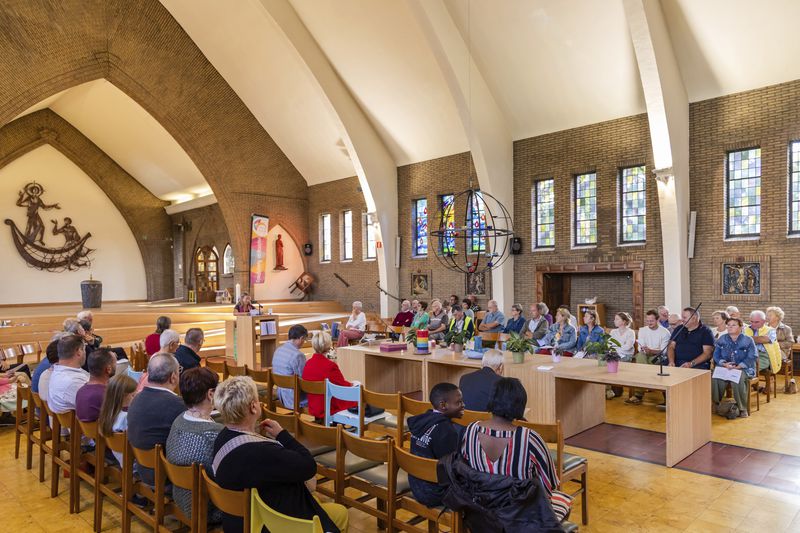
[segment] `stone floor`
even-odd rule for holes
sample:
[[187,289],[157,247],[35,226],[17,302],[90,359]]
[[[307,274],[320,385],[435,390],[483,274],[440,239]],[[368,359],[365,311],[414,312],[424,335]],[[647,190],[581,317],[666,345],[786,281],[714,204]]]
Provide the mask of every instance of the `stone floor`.
[[[676,468],[672,469],[645,461],[568,446],[567,450],[589,458],[589,491],[590,525],[580,529],[589,532],[718,532],[729,531],[800,532],[800,498],[798,494]],[[3,495],[2,517],[0,521],[5,532],[91,532],[92,511],[89,491],[84,489],[80,514],[68,514],[68,496],[64,483],[57,499],[49,499],[49,482],[40,484],[36,477],[36,457],[33,471],[25,471],[24,460],[14,461],[14,428],[2,427],[0,431],[0,490]],[[800,395],[786,395],[780,392],[780,381],[778,396],[749,418],[730,421],[714,416],[713,440],[718,443],[800,457]],[[626,405],[618,398],[607,402],[607,423],[657,431],[664,431],[665,413],[656,408],[657,395],[651,393],[644,404],[639,406]],[[351,532],[376,532],[376,521],[364,513],[351,510]],[[104,510],[104,531],[119,531],[119,512],[109,503]],[[572,517],[580,518],[580,503],[576,502]],[[142,524],[134,521],[133,531],[146,531]],[[743,460],[739,454],[730,458],[733,465]]]

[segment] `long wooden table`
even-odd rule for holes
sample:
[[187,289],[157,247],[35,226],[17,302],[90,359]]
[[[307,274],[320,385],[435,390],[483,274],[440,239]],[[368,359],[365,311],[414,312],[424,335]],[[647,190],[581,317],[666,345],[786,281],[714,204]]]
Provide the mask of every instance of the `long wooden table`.
[[[566,438],[605,422],[605,385],[625,386],[665,391],[667,408],[666,425],[666,466],[673,466],[711,440],[711,375],[710,371],[668,367],[669,376],[658,376],[656,366],[620,362],[619,373],[610,373],[594,360],[566,358],[554,364],[549,356],[528,355],[523,363],[514,365],[511,353],[506,351],[503,375],[520,379],[528,394],[527,419],[534,422],[549,423],[561,420]],[[416,355],[411,352],[381,352],[376,346],[341,348],[337,350],[339,367],[347,378],[361,381],[365,387],[378,392],[411,392],[422,390],[424,399],[433,385],[440,382],[458,383],[461,376],[479,369],[482,361],[466,358],[449,350],[439,349],[427,356]]]

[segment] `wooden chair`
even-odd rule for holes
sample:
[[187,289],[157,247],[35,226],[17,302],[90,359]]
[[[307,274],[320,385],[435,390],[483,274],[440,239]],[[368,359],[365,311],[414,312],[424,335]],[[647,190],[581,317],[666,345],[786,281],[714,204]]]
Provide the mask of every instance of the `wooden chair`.
[[228,377],[227,373],[227,369],[226,360],[219,361],[217,360],[212,360],[209,358],[205,358],[205,367],[216,373],[220,376],[220,380],[223,381]]
[[[69,442],[61,433],[62,426],[59,419],[50,409],[46,401],[42,401],[43,412],[51,422],[51,439],[52,443],[51,450],[51,498],[58,496],[60,472],[62,468],[68,471],[70,467],[69,459],[65,459],[61,454],[69,451]],[[73,495],[70,490],[70,513],[72,513],[74,508]]]
[[224,362],[224,371],[225,379],[231,376],[247,376],[247,365],[240,366],[230,365],[226,359]]
[[462,418],[454,418],[453,422],[466,427],[473,422],[488,420],[491,418],[491,414],[487,412],[479,411],[473,411],[465,409]]
[[400,400],[400,410],[397,418],[398,422],[398,426],[396,434],[396,444],[402,448],[405,439],[407,423],[405,418],[408,416],[413,416],[425,413],[431,408],[430,402],[426,402],[413,399],[404,395],[401,395]]
[[[361,436],[361,426],[364,421],[364,405],[362,401],[360,385],[348,386],[335,385],[327,379],[325,381],[325,415],[324,422],[325,426],[329,426],[333,423],[344,424],[353,427],[356,434]],[[333,399],[353,402],[357,402],[358,413],[354,415],[348,411],[331,412],[330,407]]]
[[281,375],[270,371],[267,389],[268,404],[271,410],[275,411],[276,405],[276,394],[275,387],[290,389],[293,391],[293,404],[289,406],[281,404],[282,407],[296,413],[300,411],[299,400],[300,395],[299,393],[298,376],[294,375],[288,376]]
[[324,533],[320,520],[318,516],[314,516],[312,520],[308,520],[291,517],[276,511],[263,502],[257,490],[251,490],[251,497],[250,505],[251,513],[251,521],[250,532],[260,532],[262,527],[266,527],[268,531],[276,532],[295,533]]
[[37,434],[33,437],[35,442],[39,447],[39,473],[38,477],[40,483],[44,482],[45,470],[45,455],[52,455],[53,451],[52,446],[47,444],[52,438],[51,430],[44,404],[39,395],[39,394],[31,391],[30,396],[36,409],[40,412],[38,418],[39,421]]
[[[81,444],[80,433],[77,423],[77,419],[73,410],[67,412],[55,414],[54,419],[54,432],[56,428],[56,420],[60,428],[69,428],[69,439],[65,439],[64,446],[69,455],[68,459],[61,458],[60,453],[54,455],[53,464],[57,464],[56,456],[59,459],[58,464],[62,466],[69,474],[69,510],[70,514],[79,512],[79,499],[78,495],[79,485],[79,467],[82,457],[80,445]],[[59,435],[54,435],[54,442],[61,443],[62,437],[59,430]],[[58,473],[53,474],[57,477]]]
[[[759,372],[758,376],[764,380],[764,388],[765,390],[767,403],[770,403],[771,395],[777,398],[777,374],[772,372],[771,368],[767,368]],[[759,384],[759,389],[761,386]]]
[[[301,393],[308,394],[318,394],[324,397],[326,392],[324,381],[308,381],[298,377],[297,381],[298,383],[298,389]],[[306,406],[297,412],[308,413],[308,408]]]
[[[327,427],[301,419],[298,414],[296,424],[295,438],[310,450],[317,463],[317,473],[319,477],[317,481],[317,492],[333,498],[335,494],[335,487],[331,488],[325,485],[329,482],[335,483],[336,477],[336,466],[337,428]],[[366,468],[374,465],[357,465]],[[324,449],[329,450],[320,453]]]
[[31,355],[35,355],[35,360],[31,363],[38,364],[41,360],[42,350],[41,343],[37,341],[38,342],[32,343],[19,344],[19,350],[22,355],[22,357],[18,364],[24,363],[25,356]]
[[[80,505],[80,481],[82,480],[88,483],[93,489],[93,517],[94,531],[99,532],[100,528],[101,513],[99,513],[99,495],[100,487],[105,477],[113,477],[120,483],[122,475],[115,475],[111,469],[106,469],[105,459],[106,447],[105,440],[100,436],[97,422],[84,422],[76,419],[76,436],[83,436],[96,442],[93,454],[85,454],[87,458],[91,455],[94,468],[92,475],[77,468],[78,475],[70,479],[75,482],[76,506]],[[77,458],[80,454],[80,437],[74,440],[78,446],[72,445]],[[78,507],[75,512],[80,512]],[[117,473],[121,472],[117,469]]]
[[[760,379],[758,375],[754,376],[756,377],[750,378],[748,391],[747,406],[748,414],[752,413],[751,407],[752,403],[752,398],[755,394],[756,404],[756,411],[760,411],[760,394],[759,389],[760,383]],[[730,385],[727,386],[726,394],[730,394],[732,397],[732,391]]]
[[[166,478],[170,481],[173,486],[181,488],[190,491],[192,496],[191,503],[191,517],[187,517],[185,513],[176,504],[173,506],[174,516],[183,524],[189,527],[191,531],[198,531],[198,511],[199,505],[197,499],[200,493],[199,486],[200,481],[199,470],[199,466],[195,463],[188,466],[181,466],[173,464],[167,460],[165,453],[163,449],[159,449],[159,460]],[[170,532],[171,530],[164,526],[163,520],[158,525],[158,532]]]
[[581,494],[582,525],[588,525],[588,497],[587,484],[588,460],[581,456],[564,452],[564,438],[560,419],[553,424],[533,423],[517,420],[514,424],[534,431],[548,444],[555,444],[556,449],[549,452],[555,463],[557,473],[561,484],[567,481],[577,482],[581,487],[570,495],[574,497]]
[[209,477],[204,468],[200,468],[200,476],[198,504],[198,532],[207,533],[208,502],[210,501],[220,510],[230,515],[243,518],[243,533],[251,533],[251,512],[250,508],[251,490],[247,489],[240,491],[225,489],[221,487]]
[[[384,440],[365,439],[348,433],[338,426],[337,431],[338,438],[336,472],[336,501],[348,507],[354,508],[378,518],[378,528],[382,528],[391,523],[394,512],[395,491],[405,492],[410,489],[407,475],[404,471],[396,478],[397,470],[394,466],[391,450],[394,446],[392,438]],[[345,457],[349,453],[363,460],[374,462],[376,466],[346,475]],[[357,497],[349,496],[344,490],[349,487],[365,494]],[[376,499],[376,507],[367,504],[371,499]]]
[[[395,486],[395,510],[404,510],[415,515],[412,520],[405,522],[397,518],[396,513],[392,520],[392,525],[395,530],[416,533],[427,533],[439,530],[440,523],[450,528],[452,533],[459,533],[463,527],[461,514],[443,507],[431,508],[417,501],[410,492],[401,493]],[[396,471],[401,468],[406,474],[431,483],[438,483],[437,466],[438,460],[416,456],[399,446],[392,446],[393,467]],[[426,528],[417,527],[416,524],[424,520],[427,524]]]
[[131,528],[130,512],[127,505],[129,486],[133,483],[128,479],[133,476],[133,462],[132,453],[128,444],[126,432],[119,432],[103,437],[104,444],[106,448],[121,455],[122,459],[120,466],[98,461],[97,470],[97,490],[95,494],[95,532],[102,531],[103,508],[105,500],[109,500],[121,510],[121,525],[123,533],[128,533]]
[[35,421],[34,408],[31,396],[30,386],[17,384],[16,393],[16,409],[14,427],[15,425],[15,459],[19,459],[19,455],[21,438],[24,436],[25,440],[26,458],[26,470],[32,470],[32,456],[34,441],[34,427]]
[[251,377],[256,383],[267,384],[269,381],[269,377],[271,373],[271,369],[269,368],[259,370],[246,367],[246,375]]
[[[156,532],[166,513],[164,498],[165,478],[162,465],[159,460],[161,445],[146,450],[133,447],[128,440],[130,455],[140,467],[148,468],[154,470],[154,486],[151,487],[142,481],[134,479],[132,468],[132,460],[125,462],[125,488],[126,500],[125,504],[129,512],[128,521],[134,515]],[[152,514],[138,505],[133,500],[134,495],[144,498],[154,507]],[[130,465],[131,470],[127,471]]]
[[[360,410],[359,422],[360,430],[362,435],[368,429],[377,433],[390,436],[396,435],[399,422],[400,404],[400,393],[381,393],[370,391],[361,386],[361,400],[362,404],[384,409],[387,416],[366,424],[364,418],[364,410]],[[400,423],[401,431],[407,429],[407,425]]]
[[12,346],[14,345],[2,348],[2,359],[5,360],[9,367],[12,367],[21,364],[24,356],[22,352],[18,346]]
[[297,434],[297,414],[293,412],[289,413],[281,413],[269,409],[269,406],[262,403],[262,419],[269,419],[274,420],[280,424],[283,429],[287,430],[290,434],[295,435]]

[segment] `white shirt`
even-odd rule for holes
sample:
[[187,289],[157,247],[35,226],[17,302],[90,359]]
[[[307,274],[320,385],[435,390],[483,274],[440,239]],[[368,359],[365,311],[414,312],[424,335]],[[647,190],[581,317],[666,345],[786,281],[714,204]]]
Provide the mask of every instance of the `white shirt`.
[[81,368],[74,368],[65,366],[60,364],[55,364],[49,384],[48,396],[49,400],[48,405],[52,412],[57,414],[66,412],[75,409],[75,403],[77,391],[89,381],[89,373]]
[[52,374],[54,366],[51,366],[43,372],[40,377],[39,386],[39,394],[41,399],[49,404],[49,399],[48,395],[49,389],[49,384]]
[[633,355],[635,342],[635,333],[630,328],[626,328],[624,332],[623,332],[618,328],[611,331],[610,336],[619,342],[621,346],[617,348],[617,353],[624,358],[628,359]]
[[535,332],[537,327],[540,322],[545,321],[546,323],[546,319],[545,317],[540,315],[541,316],[537,319],[531,318],[528,324],[528,328],[531,333]]
[[655,350],[662,351],[668,345],[670,338],[670,331],[659,324],[656,329],[652,329],[649,327],[643,327],[638,330],[638,340],[641,348],[649,348]]
[[361,312],[354,318],[351,316],[346,324],[346,329],[353,329],[361,331],[365,331],[366,327],[366,317],[365,313]]

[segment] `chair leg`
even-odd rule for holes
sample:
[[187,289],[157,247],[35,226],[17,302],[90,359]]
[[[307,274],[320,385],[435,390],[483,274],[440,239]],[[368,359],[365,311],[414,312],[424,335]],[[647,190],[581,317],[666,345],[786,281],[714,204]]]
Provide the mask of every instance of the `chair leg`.
[[26,469],[31,471],[32,467],[32,461],[33,447],[34,443],[32,438],[32,435],[28,435],[28,439],[26,445]]
[[582,504],[582,525],[588,525],[588,488],[587,484],[588,464],[587,469],[583,472],[581,476],[582,494],[581,498]]

